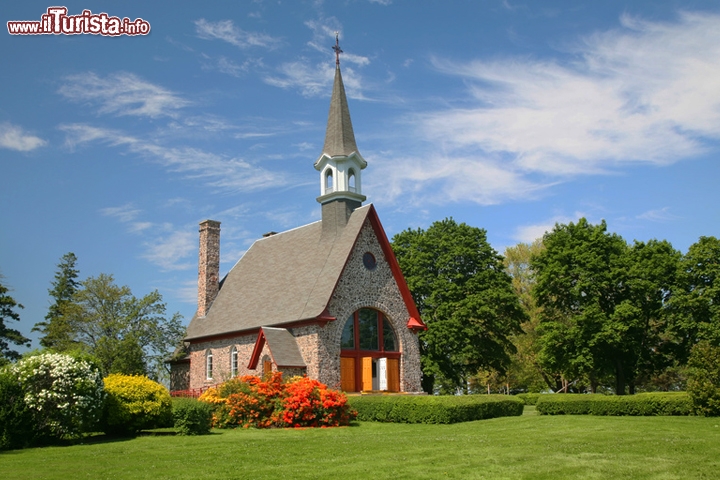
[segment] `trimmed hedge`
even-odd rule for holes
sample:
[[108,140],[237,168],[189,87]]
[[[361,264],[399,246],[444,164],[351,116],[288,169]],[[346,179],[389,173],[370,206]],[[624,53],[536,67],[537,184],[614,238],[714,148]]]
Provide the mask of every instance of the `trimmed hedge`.
[[514,397],[499,395],[434,396],[388,395],[372,396],[368,395],[348,397],[349,404],[358,412],[357,419],[363,421],[404,423],[448,424],[507,416],[517,416],[522,415],[524,405],[522,401]]
[[524,402],[525,405],[536,405],[538,398],[544,394],[536,393],[524,393],[520,394],[515,395]]
[[692,404],[689,395],[685,392],[651,392],[625,396],[614,396],[598,394],[553,394],[543,395],[537,400],[536,409],[539,414],[552,415],[594,415],[617,416],[651,416],[692,415]]

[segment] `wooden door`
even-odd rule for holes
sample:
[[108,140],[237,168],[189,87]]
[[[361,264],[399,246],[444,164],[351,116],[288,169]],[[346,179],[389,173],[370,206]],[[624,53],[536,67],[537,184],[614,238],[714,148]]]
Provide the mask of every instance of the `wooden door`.
[[373,359],[370,357],[362,357],[362,391],[370,391],[373,389],[372,380],[372,363]]
[[399,359],[395,359],[387,358],[387,391],[398,392],[400,391],[399,373]]
[[349,357],[341,357],[341,390],[348,392],[353,392],[357,391],[355,380],[355,358]]

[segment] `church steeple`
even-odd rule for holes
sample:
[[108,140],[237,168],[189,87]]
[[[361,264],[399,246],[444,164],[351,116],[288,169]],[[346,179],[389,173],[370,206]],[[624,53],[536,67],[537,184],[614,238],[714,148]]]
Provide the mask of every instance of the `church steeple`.
[[316,200],[323,205],[323,223],[326,216],[331,216],[343,225],[347,219],[343,222],[342,217],[349,217],[353,210],[361,205],[366,198],[361,192],[361,170],[367,167],[367,163],[359,153],[355,139],[346,96],[340,69],[339,55],[342,51],[339,46],[339,40],[336,32],[336,44],[333,48],[336,53],[336,69],[323,150],[320,156],[314,164],[315,169],[320,172],[321,194]]

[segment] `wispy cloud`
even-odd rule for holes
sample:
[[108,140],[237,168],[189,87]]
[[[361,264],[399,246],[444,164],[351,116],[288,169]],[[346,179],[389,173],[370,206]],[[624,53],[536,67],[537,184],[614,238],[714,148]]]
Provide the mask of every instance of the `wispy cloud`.
[[91,142],[101,142],[116,146],[124,146],[131,152],[143,155],[152,160],[160,163],[170,171],[182,174],[187,178],[204,180],[207,185],[221,189],[251,191],[284,185],[287,181],[282,175],[270,171],[239,158],[229,158],[192,147],[170,147],[135,137],[113,130],[100,128],[82,124],[71,124],[59,126],[67,135],[66,142],[68,146],[74,147]]
[[552,231],[556,224],[565,224],[576,221],[585,215],[581,213],[575,213],[574,217],[562,216],[556,216],[543,222],[529,225],[518,226],[515,230],[513,237],[516,241],[524,243],[531,243],[537,239],[542,238],[545,233]]
[[233,20],[224,20],[213,22],[201,18],[195,21],[196,31],[199,38],[211,40],[216,39],[224,41],[242,49],[253,47],[275,48],[280,40],[265,34],[254,32],[248,32],[234,25]]
[[670,207],[663,207],[663,208],[651,210],[645,212],[641,214],[636,217],[638,219],[651,221],[656,222],[666,222],[676,220],[680,217],[671,213],[670,211]]
[[525,179],[523,175],[488,157],[450,157],[438,155],[430,158],[404,157],[390,156],[391,160],[375,160],[370,192],[376,200],[394,203],[399,199],[412,204],[428,203],[441,204],[468,201],[483,205],[495,204],[505,201],[531,197],[548,186]]
[[92,72],[64,77],[64,83],[59,89],[59,93],[72,101],[98,105],[98,112],[111,114],[154,117],[168,116],[172,117],[176,115],[178,110],[191,103],[171,91],[146,81],[131,73],[123,72],[114,73],[103,78]]
[[548,186],[569,180],[578,175],[608,174],[634,164],[667,165],[707,151],[720,137],[720,91],[717,81],[720,76],[720,15],[683,13],[672,23],[649,22],[626,16],[621,17],[619,28],[579,39],[553,58],[539,59],[510,57],[461,63],[434,57],[431,62],[439,71],[461,78],[468,87],[464,98],[448,100],[459,106],[420,113],[412,122],[416,129],[407,138],[423,138],[418,157],[407,160],[400,169],[388,164],[381,177],[388,189],[383,195],[405,200],[426,195],[444,202],[469,200],[483,205],[509,199],[532,198]]
[[671,24],[646,22],[626,17],[620,19],[623,28],[588,37],[575,47],[582,60],[564,65],[556,60],[535,61],[514,58],[489,62],[479,60],[464,65],[434,58],[434,65],[444,72],[462,77],[471,83],[471,99],[468,107],[430,113],[422,119],[423,131],[455,148],[477,148],[482,151],[508,154],[519,168],[555,176],[602,172],[621,164],[631,162],[667,164],[701,152],[704,148],[703,138],[720,138],[720,90],[715,79],[720,78],[720,15],[682,14],[678,22]]
[[47,142],[40,138],[26,132],[20,127],[7,122],[0,123],[0,147],[25,152],[30,151],[45,145]]
[[[335,71],[334,65],[327,63],[312,64],[308,59],[302,58],[296,61],[281,64],[278,68],[280,75],[276,76],[269,75],[264,78],[265,83],[285,89],[298,89],[305,97],[327,96],[332,87]],[[343,68],[343,81],[348,97],[358,100],[366,99],[363,93],[362,79],[358,72],[351,67]]]
[[126,204],[121,206],[115,207],[110,207],[104,208],[100,210],[101,214],[105,216],[115,217],[122,222],[130,222],[134,220],[142,211],[130,203]]
[[197,240],[195,232],[189,229],[180,229],[172,232],[165,236],[157,237],[151,241],[145,243],[146,251],[141,257],[167,271],[174,270],[184,270],[192,268],[197,265],[191,260],[197,251]]

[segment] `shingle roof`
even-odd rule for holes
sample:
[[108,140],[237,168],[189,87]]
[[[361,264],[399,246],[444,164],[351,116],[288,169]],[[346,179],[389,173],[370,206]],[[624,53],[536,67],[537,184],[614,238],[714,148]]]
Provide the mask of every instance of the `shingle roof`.
[[278,367],[305,367],[306,365],[301,354],[295,337],[287,329],[268,327],[262,327],[262,331],[264,335],[273,360]]
[[334,84],[331,99],[323,153],[331,157],[336,156],[348,156],[354,152],[358,152],[358,148],[356,143],[344,87],[339,66],[335,70]]
[[322,221],[257,240],[228,274],[223,281],[219,292],[205,317],[194,317],[188,326],[186,340],[254,329],[264,326],[278,326],[300,320],[314,319],[323,314],[329,302],[335,287],[362,227],[372,207],[369,205],[356,209],[349,218],[346,226],[333,235],[322,235]]

